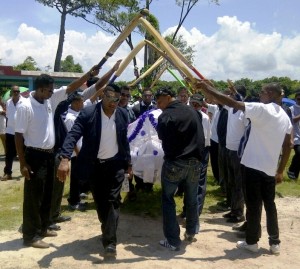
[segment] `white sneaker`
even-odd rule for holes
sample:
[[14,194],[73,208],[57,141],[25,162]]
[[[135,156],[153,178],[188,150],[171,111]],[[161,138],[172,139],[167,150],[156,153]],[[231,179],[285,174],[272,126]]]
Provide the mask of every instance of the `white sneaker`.
[[244,249],[248,250],[252,252],[256,252],[254,253],[258,252],[258,244],[251,244],[251,245],[246,243],[246,241],[238,241],[236,246],[238,247],[236,248]]
[[280,253],[280,245],[278,244],[274,244],[270,246],[270,252],[275,255],[279,255]]

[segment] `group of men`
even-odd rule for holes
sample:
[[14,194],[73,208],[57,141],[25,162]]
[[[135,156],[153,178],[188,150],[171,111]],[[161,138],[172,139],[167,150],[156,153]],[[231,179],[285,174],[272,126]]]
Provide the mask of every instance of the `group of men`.
[[[91,77],[98,75],[99,70],[95,67],[68,86],[54,90],[54,79],[48,75],[42,73],[35,81],[35,88],[27,99],[21,97],[17,86],[12,87],[12,97],[7,105],[8,124],[6,142],[6,162],[4,180],[11,178],[12,159],[18,154],[21,174],[25,177],[24,186],[23,221],[22,233],[25,245],[40,248],[50,247],[42,238],[56,236],[56,232],[49,228],[60,215],[60,205],[65,181],[69,173],[69,163],[71,159],[71,189],[69,203],[76,207],[80,202],[78,186],[81,180],[87,180],[95,202],[98,218],[101,223],[102,239],[105,257],[116,257],[117,233],[120,205],[120,194],[125,172],[132,176],[130,148],[127,136],[127,125],[145,112],[155,107],[152,102],[153,94],[150,89],[143,90],[143,100],[130,108],[128,104],[131,89],[107,83],[110,77],[118,68],[120,61],[113,68],[93,85],[88,88],[79,96],[73,97],[65,121],[68,132],[58,146],[54,121],[54,114],[59,104]],[[282,181],[284,168],[288,159],[291,148],[291,136],[292,126],[288,117],[282,109],[279,102],[282,92],[280,85],[273,83],[263,87],[260,95],[261,103],[251,103],[238,101],[218,91],[205,81],[188,82],[195,91],[201,91],[205,97],[232,108],[228,113],[234,113],[239,120],[241,114],[251,121],[251,130],[240,161],[243,166],[243,176],[247,223],[246,240],[237,242],[237,247],[257,252],[260,233],[260,222],[262,202],[267,213],[267,225],[271,253],[279,254],[279,233],[275,201],[275,184]],[[164,152],[164,161],[161,174],[162,196],[163,228],[165,239],[160,241],[160,245],[174,251],[179,250],[181,245],[180,230],[176,215],[176,207],[174,196],[181,186],[184,193],[184,207],[183,211],[186,221],[185,240],[192,242],[199,229],[199,218],[204,202],[210,133],[210,118],[201,111],[202,96],[195,94],[190,99],[190,105],[184,104],[188,101],[178,100],[175,91],[170,88],[161,88],[154,94],[157,108],[163,110],[158,120],[156,129]],[[136,189],[152,190],[152,184],[148,185],[135,175]],[[89,104],[82,102],[89,99]],[[238,149],[233,148],[234,155]],[[99,96],[100,101],[95,103]]]

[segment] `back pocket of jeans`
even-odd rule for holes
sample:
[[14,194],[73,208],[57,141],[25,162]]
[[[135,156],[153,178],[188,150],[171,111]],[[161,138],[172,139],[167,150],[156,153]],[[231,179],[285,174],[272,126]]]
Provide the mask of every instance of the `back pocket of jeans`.
[[165,162],[163,166],[162,175],[163,179],[174,182],[179,181],[182,177],[183,169],[181,167],[177,167],[171,164],[166,163]]

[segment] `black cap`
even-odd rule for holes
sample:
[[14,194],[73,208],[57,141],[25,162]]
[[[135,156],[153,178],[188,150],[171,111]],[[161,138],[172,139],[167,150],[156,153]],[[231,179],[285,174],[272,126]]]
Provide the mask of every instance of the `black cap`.
[[172,97],[175,97],[176,95],[175,91],[174,91],[169,87],[163,87],[165,88],[161,88],[155,93],[155,97],[156,99],[161,96],[166,96],[168,95]]
[[191,96],[190,99],[190,103],[197,103],[201,105],[203,101],[203,96],[199,94],[195,94]]

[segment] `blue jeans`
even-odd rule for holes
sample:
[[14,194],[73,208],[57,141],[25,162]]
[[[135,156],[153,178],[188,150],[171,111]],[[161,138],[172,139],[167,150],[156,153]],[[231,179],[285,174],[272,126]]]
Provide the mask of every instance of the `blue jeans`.
[[185,207],[186,205],[186,232],[190,235],[194,235],[196,232],[196,227],[198,218],[197,197],[198,186],[201,164],[199,160],[195,159],[189,160],[177,160],[173,161],[169,160],[165,160],[163,164],[161,177],[162,179],[162,199],[163,221],[163,232],[170,245],[177,247],[181,244],[180,235],[180,230],[176,215],[176,205],[174,199],[174,195],[180,182],[184,183],[184,193],[186,200]]

